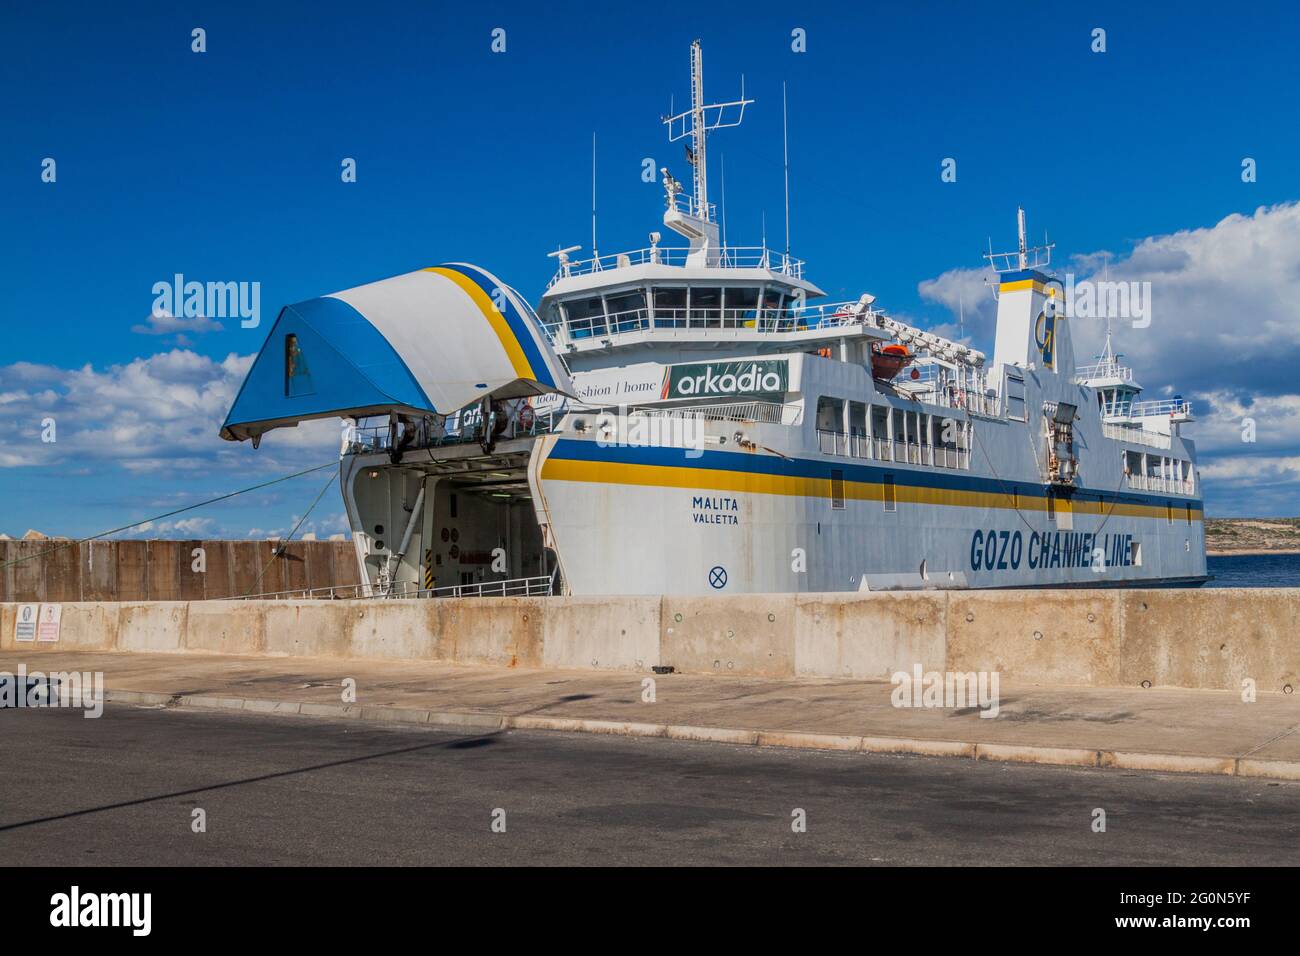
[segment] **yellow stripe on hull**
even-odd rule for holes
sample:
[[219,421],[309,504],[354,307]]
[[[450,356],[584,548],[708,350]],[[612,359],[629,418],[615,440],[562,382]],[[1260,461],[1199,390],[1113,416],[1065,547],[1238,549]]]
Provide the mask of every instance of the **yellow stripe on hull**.
[[[604,484],[633,485],[777,495],[826,499],[832,497],[830,479],[760,474],[734,471],[654,465],[550,459],[543,464],[541,474],[543,481],[570,481]],[[1046,512],[1046,498],[1017,498],[1011,494],[931,488],[895,484],[892,495],[896,503]],[[1167,506],[1159,506],[1097,501],[1079,501],[1057,498],[1055,502],[1057,514],[1168,518]],[[842,493],[846,500],[884,502],[885,484],[853,481],[845,479]],[[1173,510],[1175,522],[1186,519],[1186,508]],[[1193,508],[1191,515],[1194,520],[1203,520],[1203,510]]]

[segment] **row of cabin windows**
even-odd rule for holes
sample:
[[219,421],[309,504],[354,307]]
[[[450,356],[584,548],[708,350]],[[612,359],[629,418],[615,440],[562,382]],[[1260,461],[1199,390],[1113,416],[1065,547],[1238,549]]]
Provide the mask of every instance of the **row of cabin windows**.
[[1187,482],[1192,479],[1192,467],[1190,461],[1131,450],[1125,450],[1124,455],[1124,470],[1126,476],[1141,476]]
[[851,400],[847,402],[848,418],[845,419],[846,400],[828,396],[820,396],[817,406],[816,428],[821,431],[886,441],[891,440],[910,449],[925,449],[965,450],[969,448],[970,422],[923,412],[877,406]]
[[652,315],[657,320],[685,320],[756,319],[759,315],[760,303],[764,316],[782,312],[791,298],[778,287],[683,287],[653,286],[646,289],[634,289],[586,298],[570,299],[556,303],[557,313],[548,320],[557,322],[560,316],[566,318],[572,331],[579,335],[610,326],[615,331],[638,326]]

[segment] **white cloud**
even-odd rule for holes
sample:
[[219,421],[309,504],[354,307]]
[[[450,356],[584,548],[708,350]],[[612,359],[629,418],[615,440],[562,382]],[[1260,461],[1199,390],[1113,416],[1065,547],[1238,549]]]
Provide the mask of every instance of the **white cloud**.
[[[1300,266],[1300,202],[1258,208],[1252,215],[1232,214],[1214,225],[1141,239],[1127,256],[1101,251],[1076,254],[1059,274],[1073,273],[1075,281],[1105,279],[1151,283],[1151,324],[1146,329],[1115,319],[1115,344],[1149,396],[1179,394],[1193,400],[1198,421],[1186,431],[1197,443],[1208,499],[1225,513],[1296,513],[1300,492]],[[992,343],[997,309],[986,284],[989,270],[956,268],[918,285],[922,299],[945,306],[954,315],[964,305],[966,334],[987,349]],[[1077,360],[1083,364],[1100,351],[1106,324],[1099,319],[1071,319]],[[957,337],[957,323],[953,320],[933,327],[937,333]],[[1254,421],[1254,442],[1242,441],[1246,418]]]
[[215,519],[203,517],[190,517],[172,521],[147,521],[119,535],[126,538],[138,537],[143,538],[201,538],[222,536]]
[[[1158,386],[1176,386],[1186,394],[1233,388],[1246,395],[1295,393],[1300,376],[1296,370],[1300,355],[1300,202],[1257,209],[1253,215],[1232,214],[1213,226],[1142,239],[1128,256],[1112,259],[1105,274],[1110,280],[1151,282],[1151,326],[1140,330],[1116,321],[1116,342],[1143,381]],[[1076,349],[1082,357],[1099,349],[1105,325],[1097,320],[1074,320]],[[1098,253],[1075,258],[1089,272],[1076,278],[1101,278]]]
[[964,342],[984,339],[991,344],[995,327],[997,304],[993,294],[992,281],[997,275],[988,269],[959,269],[947,270],[938,277],[920,282],[918,292],[923,300],[943,305],[951,311],[955,321],[932,326],[931,330],[940,335]]
[[213,331],[221,331],[223,327],[220,322],[205,316],[181,317],[174,316],[165,311],[155,311],[148,315],[144,323],[132,326],[131,332],[147,335],[177,335],[178,344],[186,344],[189,340],[181,333],[190,332],[198,334]]
[[[1121,320],[1114,321],[1115,341],[1148,389],[1192,393],[1238,391],[1242,396],[1296,394],[1300,364],[1300,201],[1257,209],[1252,215],[1232,214],[1212,226],[1141,239],[1126,257],[1103,251],[1076,254],[1061,274],[1071,273],[1079,281],[1108,279],[1151,283],[1152,311],[1150,327],[1137,328]],[[988,269],[952,269],[917,286],[922,299],[946,306],[955,318],[960,304],[964,305],[967,331],[990,346],[997,311],[986,281],[992,274]],[[1072,319],[1077,358],[1082,362],[1101,349],[1105,326],[1101,319]],[[943,324],[943,329],[955,329],[955,321]]]
[[1285,452],[1300,448],[1300,394],[1247,396],[1235,391],[1217,389],[1197,394],[1202,407],[1199,411],[1199,420],[1194,428],[1197,445],[1204,452],[1239,457]]
[[1288,482],[1300,481],[1300,455],[1281,457],[1268,457],[1248,456],[1223,458],[1203,464],[1200,469],[1203,478],[1248,486],[1257,486]]
[[[94,464],[112,464],[136,473],[280,470],[325,462],[337,454],[339,426],[328,419],[274,432],[257,453],[246,443],[230,443],[219,438],[218,431],[254,358],[231,353],[220,362],[185,349],[174,349],[99,370],[88,364],[75,370],[23,363],[0,367],[0,395],[5,395],[5,414],[0,420],[0,468],[57,464],[69,468]],[[55,442],[42,442],[42,420],[55,419]]]

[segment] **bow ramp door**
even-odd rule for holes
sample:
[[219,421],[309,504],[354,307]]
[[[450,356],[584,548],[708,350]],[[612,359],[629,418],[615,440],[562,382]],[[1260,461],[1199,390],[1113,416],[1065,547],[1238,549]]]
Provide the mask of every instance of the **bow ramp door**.
[[445,264],[284,307],[253,364],[220,432],[228,440],[258,439],[266,431],[312,419],[335,417],[359,418],[394,413],[416,417],[449,415],[486,398],[507,400],[571,390],[567,374],[545,339],[535,315],[520,296],[485,270],[465,264]]
[[530,407],[530,398],[549,394],[572,395],[568,373],[547,342],[535,314],[515,291],[481,268],[458,263],[426,269],[284,307],[256,358],[222,428],[223,439],[259,441],[266,432],[312,419],[349,418],[358,422],[346,437],[339,478],[364,581],[383,593],[412,593],[452,587],[474,592],[501,586],[537,590],[554,575],[556,561],[547,551],[528,485],[528,460],[537,435],[550,430],[555,421]]

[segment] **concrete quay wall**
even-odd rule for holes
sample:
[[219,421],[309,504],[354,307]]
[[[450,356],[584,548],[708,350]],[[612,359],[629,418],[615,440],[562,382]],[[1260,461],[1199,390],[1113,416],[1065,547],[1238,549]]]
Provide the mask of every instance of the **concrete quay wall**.
[[1212,589],[1208,590],[1048,590],[719,596],[541,597],[410,600],[264,601],[217,600],[62,603],[59,641],[16,641],[17,603],[0,604],[0,649],[110,651],[429,660],[502,666],[607,669],[647,672],[659,666],[686,673],[886,680],[896,671],[990,671],[1018,681],[1103,686],[1162,686],[1239,690],[1251,678],[1261,693],[1300,688],[1300,589]]

